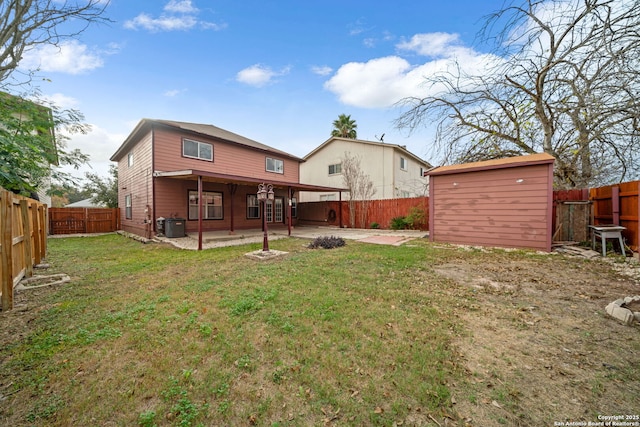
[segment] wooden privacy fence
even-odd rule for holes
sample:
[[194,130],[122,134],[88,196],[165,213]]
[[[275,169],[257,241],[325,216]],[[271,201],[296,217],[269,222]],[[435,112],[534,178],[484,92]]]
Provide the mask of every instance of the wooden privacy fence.
[[[423,217],[418,229],[428,230],[429,211],[428,213],[429,197],[418,197],[416,198],[408,198],[362,201],[355,201],[355,228],[370,228],[373,223],[377,223],[381,229],[389,229],[393,218],[409,216],[413,211]],[[305,224],[310,224],[339,226],[341,220],[343,226],[350,227],[350,206],[348,201],[324,201],[320,202],[303,202],[298,205],[298,222]]]
[[103,233],[117,231],[120,227],[120,210],[117,208],[49,208],[49,224],[50,234],[56,235],[61,234]]
[[33,273],[33,266],[39,264],[46,255],[47,217],[46,205],[34,200],[14,194],[0,188],[0,263],[1,291],[0,298],[3,311],[13,309],[13,300],[14,288],[23,277],[31,277]]
[[593,204],[593,214],[592,225],[607,225],[612,224],[626,227],[626,230],[622,233],[627,245],[633,250],[637,252],[639,248],[640,238],[639,216],[640,206],[640,180],[612,185],[591,189],[590,188],[589,197]]
[[591,219],[591,203],[588,189],[574,189],[570,190],[557,190],[553,192],[553,212],[552,216],[553,224],[552,228],[553,232],[552,240],[555,242],[565,242],[569,241],[584,242],[589,240],[589,226]]

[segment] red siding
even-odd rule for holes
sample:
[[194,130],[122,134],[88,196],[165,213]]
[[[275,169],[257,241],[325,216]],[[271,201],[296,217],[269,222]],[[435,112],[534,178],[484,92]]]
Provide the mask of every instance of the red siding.
[[540,164],[505,168],[493,170],[458,171],[448,174],[431,176],[431,224],[430,236],[433,241],[490,246],[529,248],[544,250],[550,250],[551,242],[551,194],[552,186],[550,169],[553,164]]
[[[182,157],[182,133],[169,130],[161,129],[154,132],[155,171],[198,170],[259,179],[267,181],[281,181],[299,183],[299,164],[296,160],[280,157],[276,155],[206,137],[197,137],[189,136],[188,139],[213,144],[213,162]],[[266,157],[281,159],[284,163],[284,173],[266,172]]]
[[[121,226],[123,230],[149,238],[153,229],[152,194],[152,141],[152,133],[150,132],[137,144],[130,151],[133,155],[133,166],[128,166],[128,153],[118,160],[118,181],[119,189],[118,193],[120,210]],[[132,203],[132,219],[126,219],[125,195],[131,195]]]
[[[210,231],[229,230],[231,226],[231,209],[233,197],[234,215],[234,230],[251,229],[260,229],[262,225],[262,219],[247,218],[247,206],[246,202],[248,194],[256,194],[257,186],[238,186],[234,196],[232,196],[228,185],[219,183],[203,182],[203,192],[223,192],[223,219],[203,220],[203,231]],[[156,178],[156,217],[170,218],[175,217],[186,219],[185,228],[186,232],[198,232],[198,220],[188,220],[188,191],[197,191],[197,182],[193,181],[164,178]],[[286,197],[286,190],[274,189],[276,197]],[[283,216],[286,223],[286,210]]]

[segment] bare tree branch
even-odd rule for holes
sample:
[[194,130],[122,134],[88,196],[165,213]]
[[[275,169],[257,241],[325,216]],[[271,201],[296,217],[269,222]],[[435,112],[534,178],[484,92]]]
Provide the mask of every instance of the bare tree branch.
[[40,45],[50,45],[59,46],[62,41],[74,38],[78,36],[94,23],[109,22],[102,14],[110,1],[100,0],[3,0],[0,4],[0,82],[4,81],[17,68],[25,53]]
[[537,152],[547,152],[556,158],[555,177],[557,186],[568,187],[601,184],[637,176],[640,171],[640,128],[640,0],[621,1],[605,0],[529,0],[517,3],[513,2],[488,17],[481,36],[482,40],[496,42],[495,54],[504,60],[483,76],[465,75],[458,66],[457,73],[445,73],[429,77],[426,83],[445,88],[441,93],[423,98],[407,98],[400,103],[408,108],[396,121],[396,126],[413,129],[424,124],[437,123],[436,148],[445,154],[445,161],[474,161]]

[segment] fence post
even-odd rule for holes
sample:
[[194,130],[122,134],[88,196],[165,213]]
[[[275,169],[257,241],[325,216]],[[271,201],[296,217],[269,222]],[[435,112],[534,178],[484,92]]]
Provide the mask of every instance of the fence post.
[[12,247],[12,197],[10,193],[0,189],[0,244],[2,249],[1,256],[2,277],[1,278],[2,299],[1,303],[3,312],[9,310],[13,309],[13,270]]
[[41,229],[39,235],[39,237],[41,240],[40,248],[42,257],[46,257],[47,251],[47,238],[49,234],[49,227],[48,210],[47,205],[42,205],[38,204],[38,210],[40,219]]
[[620,225],[620,195],[619,197],[620,190],[619,186],[614,186],[611,188],[612,192],[611,196],[612,200],[612,220],[614,225]]
[[40,236],[41,228],[39,222],[39,211],[38,204],[31,204],[31,218],[33,238],[33,248],[34,264],[36,265],[41,263],[41,241]]
[[23,226],[23,239],[25,270],[26,277],[31,277],[33,274],[33,258],[32,235],[32,229],[31,222],[29,219],[29,202],[25,199],[20,199],[20,207]]

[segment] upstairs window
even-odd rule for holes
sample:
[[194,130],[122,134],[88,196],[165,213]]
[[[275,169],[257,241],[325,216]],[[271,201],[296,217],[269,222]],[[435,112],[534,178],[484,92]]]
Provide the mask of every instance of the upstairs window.
[[270,172],[278,173],[283,174],[284,164],[283,160],[272,158],[267,157],[266,160],[266,170]]
[[400,169],[406,171],[407,169],[407,162],[405,158],[401,157],[400,158]]
[[337,163],[339,164],[333,164],[328,166],[328,174],[331,175],[339,174],[342,172],[341,167],[341,163]]
[[192,140],[187,139],[183,139],[183,156],[186,157],[210,161],[213,161],[213,146],[210,144]]
[[129,153],[128,156],[127,160],[128,162],[128,167],[132,167],[134,164],[134,158],[133,153]]

